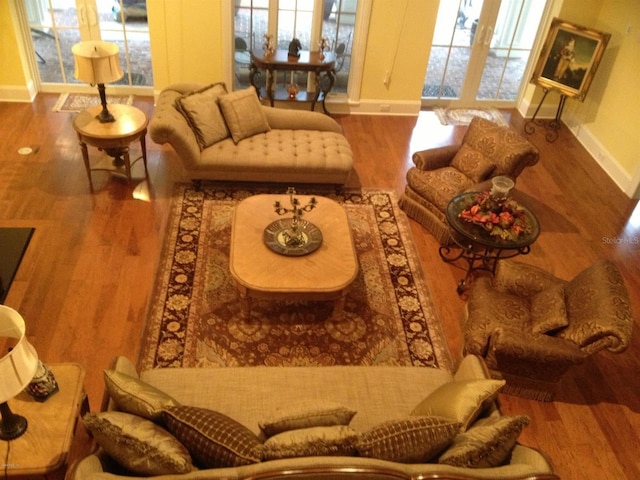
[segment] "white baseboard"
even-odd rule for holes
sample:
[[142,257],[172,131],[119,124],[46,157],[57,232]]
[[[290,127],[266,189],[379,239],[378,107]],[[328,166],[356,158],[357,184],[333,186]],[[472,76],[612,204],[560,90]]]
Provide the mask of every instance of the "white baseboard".
[[625,171],[616,159],[596,137],[590,130],[588,125],[581,125],[576,119],[571,116],[567,116],[563,121],[576,138],[601,167],[626,195],[627,194],[631,199],[638,189],[638,179],[634,179],[630,174]]
[[4,85],[0,86],[0,101],[11,102],[31,102],[34,100],[37,93],[32,83],[28,86],[18,85],[14,86],[10,85]]
[[404,116],[416,116],[419,114],[421,107],[420,101],[386,101],[377,99],[375,100],[362,100],[355,102],[348,102],[350,103],[340,102],[332,103],[327,100],[327,108],[333,113],[342,114],[365,115],[381,115]]

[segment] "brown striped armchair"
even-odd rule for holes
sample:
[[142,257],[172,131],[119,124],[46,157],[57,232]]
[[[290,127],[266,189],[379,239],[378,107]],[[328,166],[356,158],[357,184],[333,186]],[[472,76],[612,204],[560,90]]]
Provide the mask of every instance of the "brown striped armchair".
[[408,216],[419,222],[442,244],[450,243],[449,229],[445,213],[448,202],[456,195],[465,191],[475,191],[488,190],[490,186],[490,179],[495,176],[506,176],[514,180],[528,166],[536,164],[539,159],[539,151],[518,133],[512,129],[479,117],[474,117],[460,145],[445,146],[413,153],[414,166],[407,173],[407,185],[399,203]]

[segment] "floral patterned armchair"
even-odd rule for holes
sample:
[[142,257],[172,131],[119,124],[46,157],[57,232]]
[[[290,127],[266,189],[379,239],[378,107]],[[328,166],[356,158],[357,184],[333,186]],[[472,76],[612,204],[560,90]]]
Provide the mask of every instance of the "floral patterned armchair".
[[515,180],[525,167],[537,163],[539,156],[538,150],[518,133],[511,129],[479,117],[474,117],[460,145],[446,146],[417,152],[413,154],[414,166],[407,173],[407,186],[399,202],[401,207],[407,214],[425,227],[442,245],[450,242],[448,226],[445,213],[448,202],[456,195],[464,191],[485,190],[490,188],[489,178],[500,175],[507,176]]
[[502,392],[542,401],[552,400],[563,376],[571,366],[581,363],[590,355],[604,349],[614,353],[621,353],[629,346],[633,321],[628,293],[622,277],[614,263],[603,258],[586,269],[569,282],[559,279],[539,268],[511,260],[499,260],[494,278],[481,277],[474,280],[469,291],[466,317],[463,323],[464,349],[467,354],[476,354],[484,359],[494,378],[503,378],[507,383]]

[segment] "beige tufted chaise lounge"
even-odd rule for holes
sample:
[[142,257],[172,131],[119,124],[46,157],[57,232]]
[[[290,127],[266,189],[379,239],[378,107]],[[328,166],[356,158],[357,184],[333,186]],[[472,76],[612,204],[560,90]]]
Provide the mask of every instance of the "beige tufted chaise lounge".
[[[291,183],[317,183],[342,185],[346,183],[353,167],[352,151],[337,122],[324,114],[314,112],[271,108],[259,104],[253,88],[227,94],[223,84],[217,84],[218,94],[215,98],[205,96],[191,103],[193,109],[191,118],[180,110],[177,100],[207,88],[200,84],[177,84],[164,89],[159,96],[150,124],[150,137],[158,144],[170,144],[178,155],[188,178],[193,180],[248,181]],[[204,121],[202,117],[221,105],[221,97],[233,98],[242,103],[236,110],[234,119],[218,115],[218,125],[202,127],[196,124]],[[223,138],[209,145],[202,139],[217,128]],[[232,128],[244,130],[245,138],[237,135]],[[257,120],[261,132],[253,134]],[[224,136],[226,122],[228,135]]]

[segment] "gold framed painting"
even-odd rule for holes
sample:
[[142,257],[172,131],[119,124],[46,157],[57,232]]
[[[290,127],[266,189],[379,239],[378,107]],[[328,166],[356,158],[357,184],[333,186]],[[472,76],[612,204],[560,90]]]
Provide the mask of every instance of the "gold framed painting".
[[557,18],[553,18],[552,22],[533,74],[531,82],[544,88],[556,90],[561,94],[582,101],[587,93],[611,35],[602,32]]

